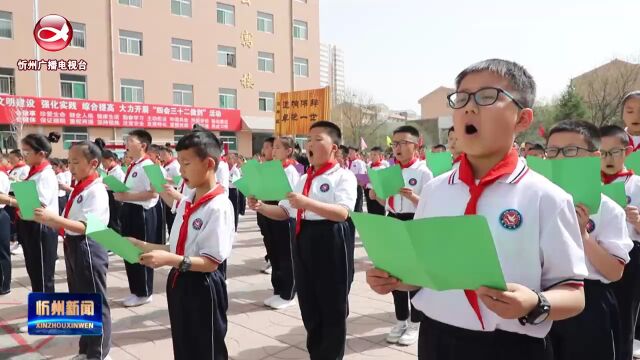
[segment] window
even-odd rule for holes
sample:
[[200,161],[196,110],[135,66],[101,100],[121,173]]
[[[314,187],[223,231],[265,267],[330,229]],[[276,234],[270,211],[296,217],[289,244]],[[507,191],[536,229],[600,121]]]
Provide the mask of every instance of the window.
[[193,85],[179,84],[173,84],[173,105],[188,105],[193,106],[194,101],[193,94]]
[[217,2],[217,21],[219,24],[230,25],[235,25],[235,6]]
[[142,56],[143,52],[143,47],[142,45],[143,37],[142,33],[123,30],[120,30],[119,36],[120,44],[120,53],[125,54]]
[[262,52],[258,52],[258,70],[264,72],[274,72],[274,54],[272,53]]
[[121,91],[121,101],[126,102],[136,102],[140,103],[144,102],[144,80],[121,79],[120,89]]
[[85,24],[72,22],[73,34],[72,40],[70,45],[72,46],[70,47],[85,48],[86,46],[86,28]]
[[80,75],[60,74],[61,86],[61,97],[66,98],[87,99],[87,89],[86,76]]
[[7,125],[0,125],[0,149],[14,149],[18,148],[18,144],[16,140],[17,135],[15,131],[11,129],[11,125],[5,124]]
[[126,5],[134,7],[142,7],[142,0],[119,0],[119,3],[123,5]]
[[228,144],[228,147],[230,152],[235,151],[237,151],[237,138],[234,132],[228,132],[222,131],[219,138],[222,142],[224,144]]
[[231,89],[219,88],[219,102],[220,108],[229,109],[236,109],[236,102],[237,92],[235,89]]
[[218,46],[218,65],[229,67],[236,67],[236,51],[235,47]]
[[171,48],[172,50],[172,56],[173,60],[188,62],[192,61],[192,40],[187,40],[172,38]]
[[183,137],[192,132],[189,130],[174,130],[174,142],[176,143]]
[[307,77],[309,76],[308,67],[308,59],[300,58],[295,57],[297,58],[294,58],[294,75],[298,77]]
[[10,12],[0,11],[0,38],[3,38],[12,39],[13,35],[12,28],[12,13]]
[[257,31],[263,32],[272,33],[274,32],[273,27],[273,15],[268,13],[261,12],[257,12]]
[[293,36],[295,39],[306,40],[308,39],[308,27],[307,22],[296,20],[294,20],[293,29]]
[[193,16],[192,15],[192,1],[190,0],[171,0],[171,13],[174,15],[189,17]]
[[8,68],[0,68],[0,94],[15,95],[15,73],[14,69]]
[[64,149],[67,150],[75,143],[81,141],[89,140],[88,132],[86,127],[63,127],[63,137],[62,135]]
[[274,108],[274,104],[275,94],[272,92],[259,92],[259,111],[272,112],[273,112]]

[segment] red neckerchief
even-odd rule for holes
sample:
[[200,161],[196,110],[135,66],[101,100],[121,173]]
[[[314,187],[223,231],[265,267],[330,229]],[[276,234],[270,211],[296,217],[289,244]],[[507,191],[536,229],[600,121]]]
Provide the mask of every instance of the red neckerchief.
[[420,156],[420,160],[426,160],[426,155],[425,154],[421,154]]
[[381,166],[381,161],[375,161],[377,162],[372,162],[370,166],[371,168],[375,168]]
[[462,154],[460,155],[453,160],[453,164],[458,163],[460,162],[462,158]]
[[[465,153],[460,158],[459,177],[462,182],[469,187],[470,198],[466,206],[464,215],[476,215],[478,202],[484,190],[494,183],[503,176],[513,173],[518,164],[518,152],[512,148],[499,163],[498,162],[476,185],[476,180],[470,163]],[[480,310],[477,293],[473,290],[464,290],[466,296],[469,303],[473,309],[480,322],[484,330],[484,324]]]
[[[308,196],[310,191],[313,180],[317,177],[327,172],[333,168],[336,164],[336,160],[331,160],[320,167],[318,171],[314,171],[314,167],[311,165],[307,171],[307,177],[303,187],[302,196]],[[296,235],[300,234],[302,216],[304,212],[304,209],[297,209],[296,224]]]
[[[412,160],[405,165],[404,165],[400,163],[399,164],[401,167],[401,169],[405,169],[410,167],[416,163],[418,159],[415,157],[411,159]],[[391,210],[395,213],[395,201],[394,197],[396,196],[390,196],[388,199],[388,203]]]
[[125,177],[124,181],[125,185],[128,178],[130,173],[135,166],[140,163],[150,158],[148,157],[150,156],[146,155],[137,161],[132,162],[128,168]]
[[26,164],[24,161],[21,161],[19,162],[14,166],[12,170],[18,169],[27,165]]
[[610,175],[603,172],[601,172],[601,177],[604,184],[609,184],[613,182],[617,179],[623,177],[627,177],[635,174],[633,170],[623,170],[616,173],[617,174]]
[[[92,172],[91,174],[77,184],[74,188],[65,206],[63,216],[64,218],[68,218],[69,213],[75,199],[79,195],[96,180],[100,175],[96,172]],[[59,235],[64,236],[65,232],[64,228],[59,228]]]
[[298,163],[293,159],[288,158],[288,159],[283,160],[282,163],[283,168],[285,168],[285,169],[289,166],[294,166]]
[[35,175],[41,172],[48,166],[49,166],[49,162],[47,160],[43,160],[39,165],[35,167],[31,167],[28,174],[27,179],[26,177],[25,181],[28,180]]
[[172,158],[171,160],[167,162],[164,166],[165,169],[172,163],[175,161],[175,158]]
[[6,174],[8,174],[8,170],[6,166],[0,166],[0,171]]
[[627,132],[629,140],[629,145],[633,148],[633,152],[634,152],[640,149],[640,143],[636,145],[637,144],[634,144],[633,136]]
[[[193,204],[189,201],[185,199],[185,205],[183,217],[176,246],[176,255],[184,255],[190,224],[190,216],[198,210],[199,208],[219,195],[224,194],[224,188],[217,184],[216,187],[204,195]],[[179,273],[176,270],[173,280],[172,286],[175,286],[175,282]]]

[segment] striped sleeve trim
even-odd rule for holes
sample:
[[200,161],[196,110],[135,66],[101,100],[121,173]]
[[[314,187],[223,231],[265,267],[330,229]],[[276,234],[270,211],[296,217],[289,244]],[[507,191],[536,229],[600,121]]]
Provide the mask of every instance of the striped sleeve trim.
[[558,286],[565,285],[573,286],[578,287],[583,287],[585,282],[581,279],[566,279],[561,281],[560,281],[544,289],[545,291]]
[[285,206],[278,206],[285,211],[289,218],[290,216],[291,218],[291,215],[288,210]]
[[219,265],[219,263],[220,265],[223,261],[209,254],[202,252],[201,251],[200,255],[208,260],[209,260]]
[[615,257],[622,265],[626,265],[627,263],[628,262],[624,259],[615,255],[611,254],[611,256]]

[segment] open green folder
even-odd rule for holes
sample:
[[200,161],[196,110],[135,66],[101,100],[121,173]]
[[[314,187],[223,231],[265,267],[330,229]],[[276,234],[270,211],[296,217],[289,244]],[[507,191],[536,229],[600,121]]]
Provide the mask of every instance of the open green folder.
[[21,218],[27,220],[34,220],[34,210],[43,207],[40,202],[35,181],[31,180],[20,182],[15,182],[11,184],[11,189],[13,192],[18,203]]
[[155,164],[149,165],[143,167],[145,172],[156,192],[160,193],[165,191],[164,185],[168,183],[159,165]]
[[119,256],[128,262],[134,264],[139,263],[139,258],[143,251],[130,242],[130,241],[119,234],[102,223],[102,221],[93,214],[89,214],[87,217],[87,222],[86,235],[102,245],[107,249],[112,251]]
[[108,175],[103,178],[103,183],[107,185],[111,191],[116,192],[127,192],[130,188],[127,186],[122,182],[113,176],[112,175]]
[[378,170],[370,170],[368,173],[370,182],[378,198],[385,199],[391,196],[398,194],[401,189],[405,186],[404,179],[402,175],[402,171],[399,165],[394,166]]
[[259,200],[271,200],[273,201],[285,199],[287,194],[291,192],[292,190],[281,162],[276,160],[263,163],[259,163],[255,160],[250,160],[242,166],[243,177],[233,184],[246,196],[253,196]]
[[602,193],[610,198],[623,208],[624,208],[628,205],[624,182],[616,182],[602,186]]
[[494,243],[486,218],[482,216],[435,217],[409,221],[401,221],[394,218],[363,213],[350,213],[369,257],[375,266],[390,273],[405,283],[429,288],[440,291],[456,289],[474,289],[485,286],[506,291],[506,284]]
[[599,157],[564,158],[548,160],[530,156],[527,159],[528,166],[535,171],[546,177],[568,193],[572,195],[574,204],[583,203],[589,210],[590,214],[595,214],[599,211],[602,190],[601,175],[601,161]]
[[172,180],[175,186],[176,185],[177,185],[182,181],[182,177],[179,175],[177,175],[173,177]]
[[426,157],[426,163],[428,167],[432,172],[434,177],[438,176],[451,170],[453,163],[453,159],[452,154],[448,151],[444,152],[436,153],[431,152],[427,152]]
[[637,151],[632,153],[627,157],[625,161],[625,165],[629,170],[633,170],[636,174],[640,174],[640,152]]

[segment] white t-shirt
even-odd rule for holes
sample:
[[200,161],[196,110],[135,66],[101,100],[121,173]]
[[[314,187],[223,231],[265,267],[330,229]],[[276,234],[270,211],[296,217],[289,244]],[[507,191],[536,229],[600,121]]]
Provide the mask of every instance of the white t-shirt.
[[294,189],[300,178],[301,177],[298,171],[294,165],[288,165],[284,170],[285,173],[287,177],[289,183],[292,189]]
[[11,181],[23,181],[28,175],[30,168],[28,165],[24,165],[19,167],[14,167],[8,174]]
[[367,174],[367,167],[366,163],[362,160],[361,159],[357,159],[353,161],[352,161],[350,165],[350,169],[351,171],[354,175],[363,174]]
[[33,175],[29,180],[35,181],[39,197],[40,202],[45,205],[46,208],[57,214],[59,210],[58,197],[59,186],[57,177],[51,165],[47,165],[42,171]]
[[230,174],[228,163],[222,160],[221,160],[216,171],[216,179],[218,183],[224,187],[225,192],[228,196],[229,192]]
[[[5,194],[9,194],[10,188],[10,181],[7,174],[3,172],[0,172],[0,193]],[[1,204],[0,209],[4,208],[7,205]]]
[[[64,171],[66,172],[61,172],[55,175],[58,180],[59,184],[63,184],[69,186],[71,185],[72,175],[70,171]],[[63,197],[68,193],[64,190],[60,189],[58,193],[58,197]]]
[[117,165],[110,169],[112,170],[108,170],[106,171],[107,175],[109,175],[113,176],[117,179],[122,182],[124,182],[125,174],[121,167]]
[[230,171],[229,183],[229,187],[232,188],[236,188],[236,187],[233,183],[238,180],[242,177],[241,170],[236,166],[238,165],[233,165],[233,166]]
[[[147,158],[142,161],[138,160],[133,166],[133,167],[126,178],[125,184],[130,188],[130,192],[136,193],[150,191],[155,191],[150,182],[143,167],[149,165],[154,165],[153,161]],[[155,194],[155,196],[149,200],[143,201],[125,201],[126,203],[130,203],[140,205],[147,209],[154,207],[157,203],[159,198],[159,194]]]
[[[420,195],[424,186],[433,178],[433,174],[426,165],[425,161],[417,161],[409,167],[402,170],[402,175],[405,183],[405,187],[412,189],[415,194]],[[411,201],[399,194],[393,195],[394,201],[394,211],[389,204],[389,199],[386,200],[386,210],[392,212],[400,214],[407,213],[415,213],[416,207]]]
[[[75,198],[69,210],[68,219],[87,222],[87,214],[92,214],[96,216],[105,224],[109,223],[110,216],[109,205],[105,206],[109,201],[107,190],[100,178],[97,178]],[[80,234],[65,230],[66,234],[71,235],[82,235]]]
[[[636,175],[632,175],[626,177],[618,178],[613,182],[619,182],[624,181],[625,185],[625,192],[627,196],[627,201],[628,205],[633,206],[640,208],[640,176]],[[635,229],[633,224],[627,222],[628,232],[630,238],[634,241],[640,242],[640,234]]]
[[177,160],[176,159],[172,159],[169,163],[164,165],[163,167],[166,173],[167,177],[172,179],[175,177],[180,175],[180,166]]

